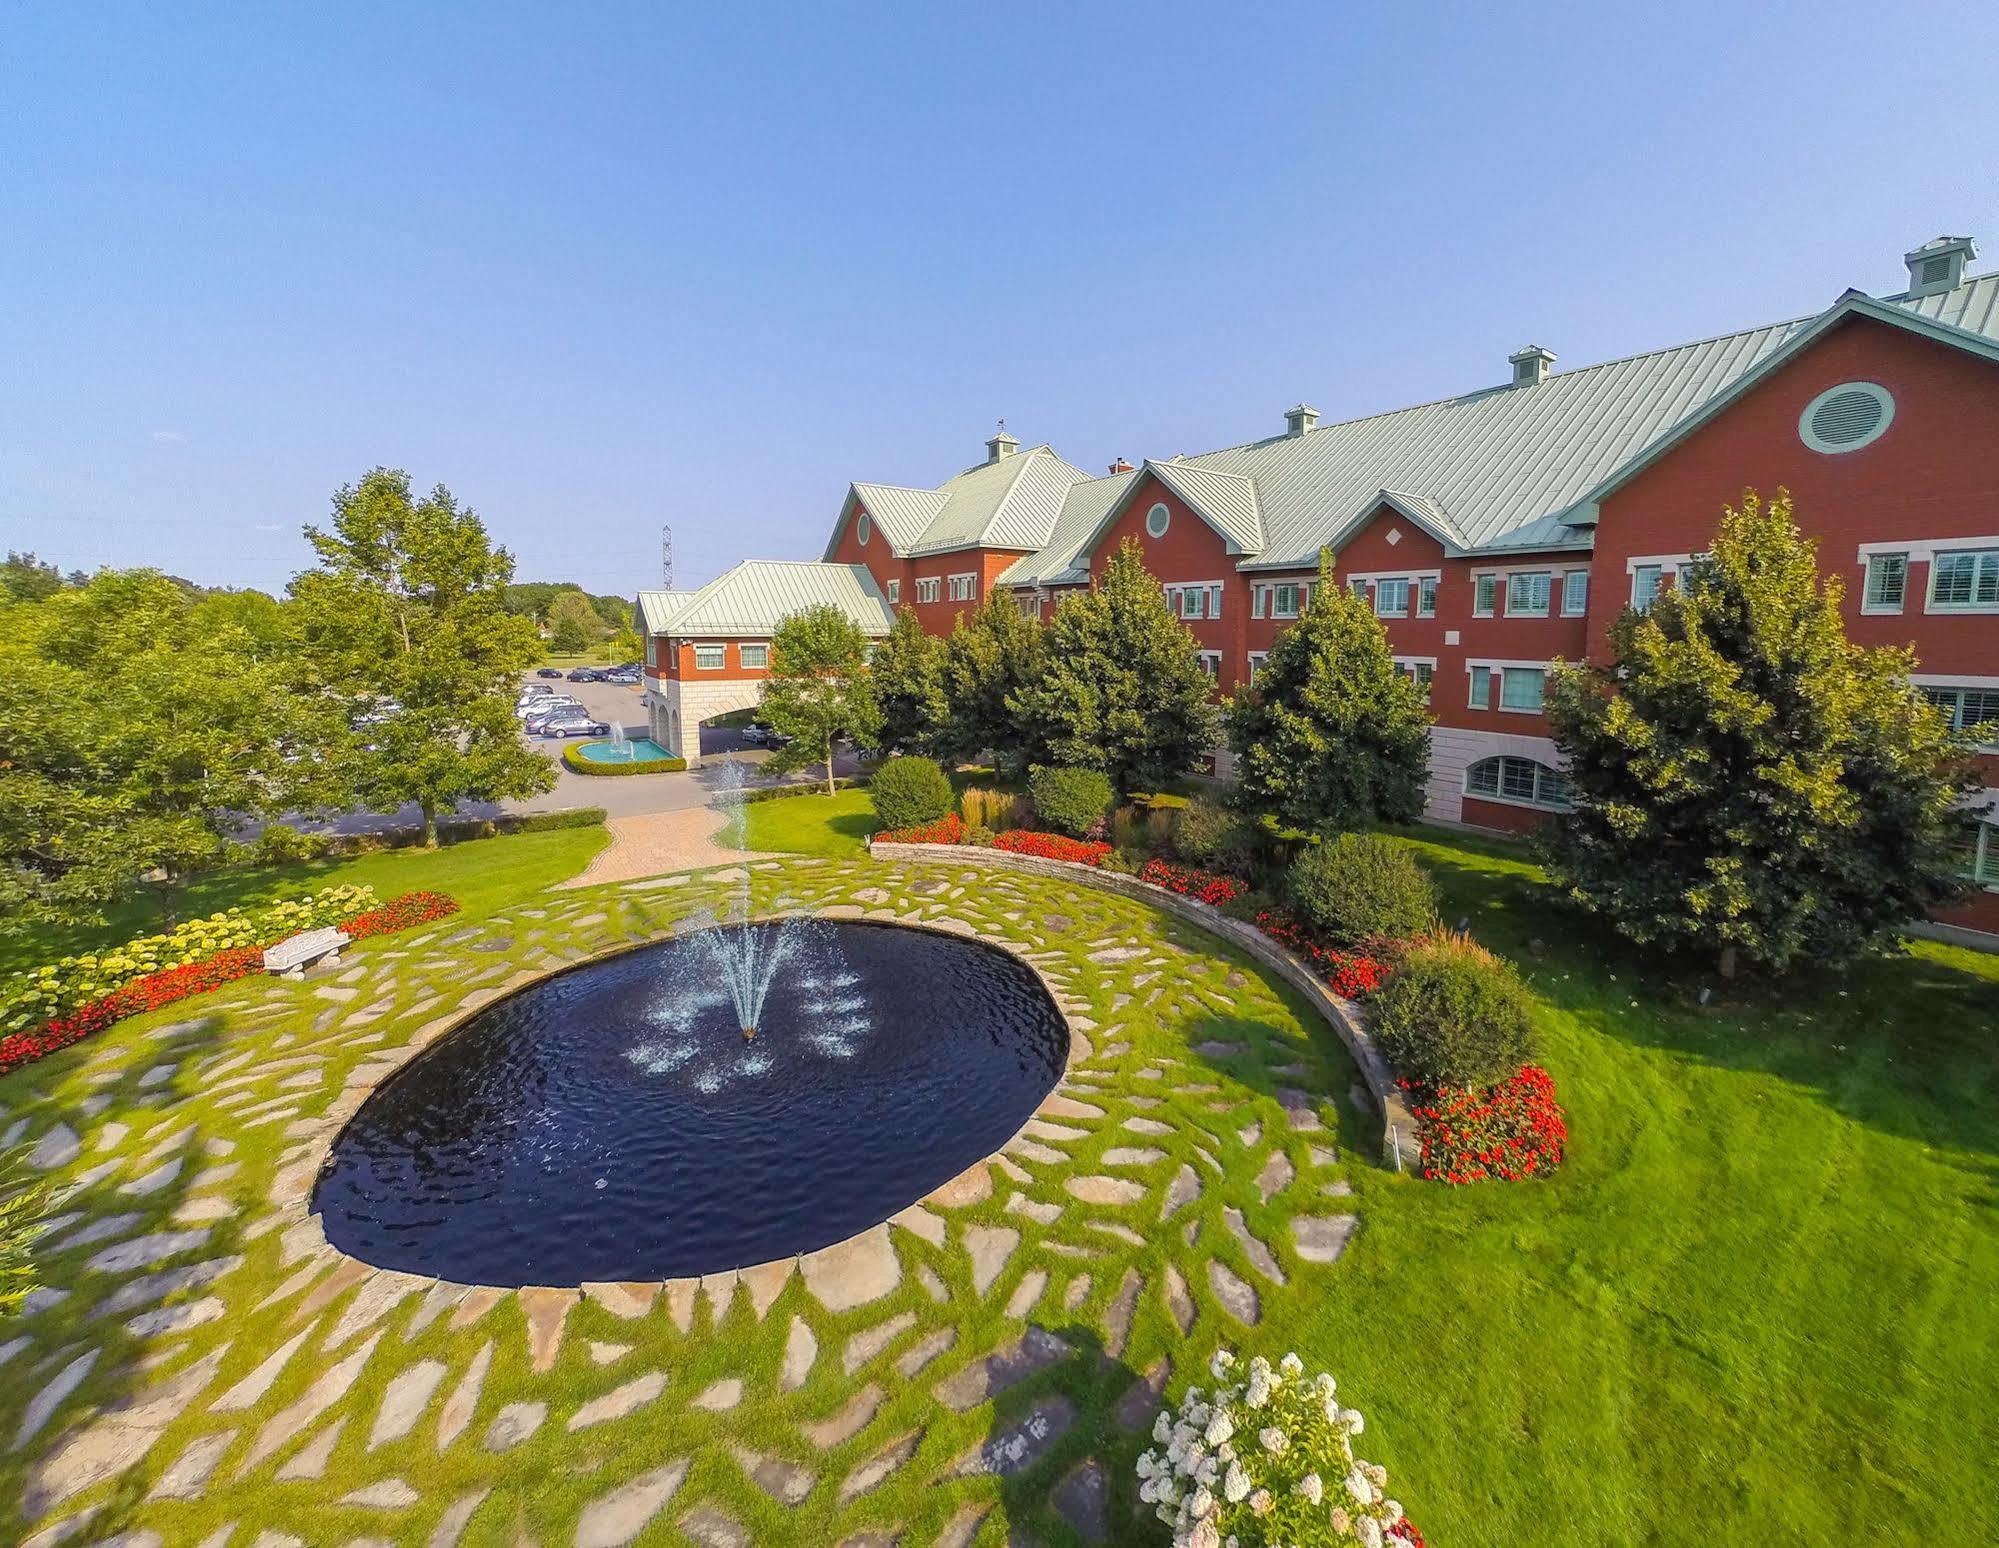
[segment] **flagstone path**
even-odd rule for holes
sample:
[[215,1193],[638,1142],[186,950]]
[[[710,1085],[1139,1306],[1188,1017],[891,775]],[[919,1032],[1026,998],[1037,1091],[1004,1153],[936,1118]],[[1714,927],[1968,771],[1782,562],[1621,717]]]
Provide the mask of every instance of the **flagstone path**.
[[[249,981],[198,1003],[199,1015],[140,1019],[0,1082],[0,1137],[70,1189],[39,1251],[46,1287],[0,1329],[0,1541],[149,1548],[678,1542],[900,1545],[1097,1542],[1132,1534],[1131,1461],[1175,1372],[1195,1372],[1217,1342],[1281,1353],[1283,1330],[1337,1288],[1369,1184],[1337,1146],[1352,1069],[1333,1035],[1213,937],[1140,902],[1045,878],[854,861],[768,860],[542,897],[499,915],[366,944],[306,983]],[[532,978],[627,944],[713,921],[747,870],[758,912],[828,912],[977,932],[1038,967],[1075,1029],[1069,1072],[1007,1149],[852,1241],[795,1259],[696,1280],[498,1290],[376,1270],[331,1248],[307,1209],[329,1140],[377,1081],[458,1019]]]

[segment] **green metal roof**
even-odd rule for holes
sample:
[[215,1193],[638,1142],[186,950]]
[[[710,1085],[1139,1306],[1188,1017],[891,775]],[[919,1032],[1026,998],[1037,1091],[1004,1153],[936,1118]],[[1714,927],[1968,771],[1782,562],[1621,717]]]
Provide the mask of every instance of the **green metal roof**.
[[641,593],[642,606],[647,597],[682,597],[677,605],[646,614],[649,632],[682,639],[771,635],[784,618],[813,606],[827,604],[840,608],[870,637],[885,637],[893,623],[893,611],[865,566],[808,561],[743,561],[693,593]]

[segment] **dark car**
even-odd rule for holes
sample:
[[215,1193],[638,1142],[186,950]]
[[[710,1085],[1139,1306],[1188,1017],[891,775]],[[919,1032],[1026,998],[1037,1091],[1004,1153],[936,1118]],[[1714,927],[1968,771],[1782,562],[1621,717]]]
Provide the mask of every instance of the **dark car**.
[[546,679],[561,679],[563,675],[561,669],[545,666],[537,670],[537,676]]
[[590,718],[587,714],[567,716],[553,716],[544,721],[539,734],[547,738],[564,739],[575,737],[604,737],[609,735],[610,728],[607,723]]
[[584,667],[578,667],[570,671],[567,675],[567,680],[573,682],[593,682],[602,680],[603,674],[599,669]]

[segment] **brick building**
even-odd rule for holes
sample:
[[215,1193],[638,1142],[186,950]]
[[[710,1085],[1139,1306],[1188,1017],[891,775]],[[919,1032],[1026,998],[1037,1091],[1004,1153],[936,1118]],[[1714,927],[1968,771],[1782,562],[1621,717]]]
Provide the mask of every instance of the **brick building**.
[[[907,604],[937,633],[996,586],[1041,617],[1093,577],[1123,538],[1136,539],[1224,693],[1253,675],[1276,633],[1303,608],[1322,546],[1334,550],[1340,583],[1364,590],[1384,624],[1397,660],[1429,684],[1434,721],[1428,813],[1437,820],[1516,830],[1562,808],[1564,786],[1540,702],[1548,663],[1599,652],[1616,613],[1667,588],[1710,539],[1720,509],[1747,489],[1789,488],[1824,569],[1846,576],[1848,629],[1857,642],[1913,645],[1921,686],[1966,726],[1993,725],[1987,783],[1999,788],[1999,273],[1969,276],[1970,240],[1941,237],[1906,254],[1908,289],[1881,299],[1850,290],[1813,315],[1579,369],[1555,372],[1553,352],[1534,345],[1510,355],[1498,382],[1462,396],[1326,426],[1302,403],[1284,414],[1282,434],[1216,451],[1087,475],[1043,446],[1024,451],[1003,431],[988,442],[986,460],[933,490],[852,484],[822,561],[890,609]],[[1977,801],[1966,810],[1966,868],[1985,888],[1954,922],[1999,935],[1999,813]]]

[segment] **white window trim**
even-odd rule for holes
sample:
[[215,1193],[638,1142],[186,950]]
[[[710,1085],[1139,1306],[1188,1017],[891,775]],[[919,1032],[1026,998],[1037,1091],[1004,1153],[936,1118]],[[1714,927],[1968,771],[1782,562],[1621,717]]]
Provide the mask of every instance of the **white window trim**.
[[1691,564],[1697,556],[1689,553],[1632,556],[1625,561],[1625,574],[1633,577],[1639,568],[1654,565],[1661,567],[1662,573],[1671,572],[1677,574],[1678,566]]
[[[1556,584],[1560,572],[1552,569],[1535,568],[1510,572],[1507,578],[1507,583],[1496,598],[1503,616],[1510,618],[1546,618],[1554,615]],[[1539,610],[1515,610],[1511,604],[1511,578],[1515,575],[1539,575],[1546,574],[1549,580],[1547,605]]]
[[[745,670],[769,670],[769,644],[762,642],[739,642],[737,647],[739,666]],[[745,652],[757,651],[762,653],[762,659],[754,663],[746,658]]]
[[1393,569],[1377,572],[1338,572],[1336,578],[1349,582],[1364,581],[1371,584],[1384,579],[1405,579],[1411,582],[1413,592],[1417,584],[1426,579],[1441,582],[1442,574],[1440,569],[1412,570]]
[[1438,663],[1438,658],[1431,656],[1419,656],[1397,655],[1390,658],[1395,666],[1415,666],[1422,665],[1430,667],[1434,673]]
[[[978,572],[959,572],[950,574],[945,577],[949,584],[948,599],[954,601],[977,601]],[[960,594],[961,582],[963,594]]]
[[915,602],[919,605],[936,603],[942,597],[942,577],[924,577],[915,579]]
[[[1591,571],[1586,567],[1573,567],[1558,571],[1561,597],[1559,616],[1567,618],[1586,617]],[[1572,609],[1570,605],[1571,595],[1571,578],[1581,576],[1583,581],[1581,600],[1584,605]]]
[[1249,675],[1249,681],[1253,684],[1260,669],[1266,664],[1270,652],[1264,651],[1250,651],[1247,656]]
[[1925,578],[1924,599],[1924,614],[1929,615],[1959,616],[1999,615],[1999,602],[1938,603],[1934,600],[1935,578],[1935,559],[1959,552],[1983,552],[1999,550],[1999,540],[1969,540],[1938,545],[1931,557],[1931,568]]
[[1571,553],[1567,558],[1553,556],[1536,561],[1507,564],[1478,564],[1469,571],[1473,576],[1488,575],[1503,577],[1516,573],[1529,573],[1549,571],[1558,573],[1565,568],[1587,567],[1590,557],[1589,553]]
[[1528,810],[1547,813],[1561,813],[1572,809],[1572,804],[1557,805],[1509,796],[1498,792],[1488,793],[1471,789],[1469,783],[1470,772],[1474,764],[1502,757],[1513,757],[1525,762],[1533,763],[1562,776],[1565,771],[1525,754],[1511,753],[1507,754],[1491,754],[1467,763],[1461,777],[1461,793],[1466,798]]
[[[1497,616],[1503,604],[1503,587],[1498,571],[1478,571],[1471,574],[1472,596],[1471,616],[1475,618],[1491,618]],[[1488,578],[1493,582],[1491,605],[1481,611],[1478,599],[1480,583]]]
[[[1901,616],[1905,611],[1911,587],[1915,580],[1912,557],[1903,549],[1885,549],[1871,555],[1863,555],[1859,561],[1861,612],[1862,616]],[[1894,604],[1876,603],[1867,599],[1872,558],[1899,557],[1904,558],[1903,593],[1901,602]]]
[[[1155,503],[1148,508],[1144,521],[1144,527],[1148,536],[1158,539],[1166,535],[1170,527],[1172,513],[1169,507],[1163,501]],[[1154,517],[1160,518],[1155,530]]]
[[[1896,402],[1888,389],[1872,381],[1854,380],[1829,387],[1810,400],[1801,412],[1798,423],[1798,436],[1808,448],[1822,455],[1836,456],[1861,450],[1879,440],[1890,428],[1896,416]],[[1872,398],[1883,411],[1881,420],[1870,432],[1856,440],[1840,443],[1830,443],[1819,438],[1812,429],[1811,422],[1817,410],[1830,399],[1850,392],[1858,392]]]
[[[1999,854],[1999,820],[1990,809],[1981,811],[1975,810],[1968,812],[1977,831],[1977,840],[1971,869],[1964,877],[1971,885],[1989,893],[1999,894],[1999,863],[1995,863],[1992,857]],[[1989,865],[1994,865],[1991,880],[1981,880],[1977,873]],[[1989,789],[1981,795],[1974,795],[1968,799],[1976,801],[1989,798],[1996,793]]]
[[[1414,616],[1418,600],[1418,583],[1410,577],[1398,575],[1384,577],[1371,583],[1373,594],[1370,600],[1376,617],[1388,619],[1404,619]],[[1407,586],[1405,605],[1398,610],[1384,612],[1381,601],[1381,586],[1384,581],[1401,583]],[[1350,582],[1358,582],[1361,577],[1350,577]]]
[[892,579],[887,582],[885,587],[887,599],[891,605],[899,603],[901,583],[899,579]]
[[[1999,691],[1999,676],[1984,675],[1915,673],[1910,676],[1910,683],[1919,688],[1955,689],[1977,691]],[[1974,744],[1981,753],[1999,751],[1999,742]]]
[[1202,650],[1197,652],[1198,657],[1213,682],[1219,687],[1223,653],[1219,650]]
[[[727,671],[727,643],[716,644],[692,644],[694,671]],[[701,658],[703,651],[716,651],[721,653],[722,660],[714,666],[704,665]]]
[[872,523],[869,513],[864,510],[858,514],[855,527],[856,538],[858,546],[867,546],[872,532]]
[[[1276,580],[1253,583],[1253,592],[1256,585],[1266,588],[1264,611],[1256,613],[1253,599],[1252,616],[1279,621],[1293,621],[1302,615],[1308,602],[1307,588],[1310,584],[1309,580]],[[1280,586],[1294,587],[1297,593],[1297,609],[1291,612],[1281,612],[1277,610],[1276,593]]]
[[[1545,677],[1552,671],[1553,660],[1514,660],[1494,658],[1467,659],[1464,664],[1467,672],[1467,707],[1474,709],[1484,709],[1491,712],[1521,715],[1545,715],[1545,694],[1543,707],[1532,709],[1506,706],[1500,702],[1503,695],[1503,672],[1508,669],[1541,671]],[[1485,668],[1489,674],[1489,703],[1481,705],[1470,700],[1472,668]]]
[[1911,564],[1929,563],[1936,553],[1970,549],[1999,548],[1999,534],[1925,539],[1900,539],[1864,543],[1857,545],[1858,564],[1864,569],[1867,558],[1875,553],[1906,553]]

